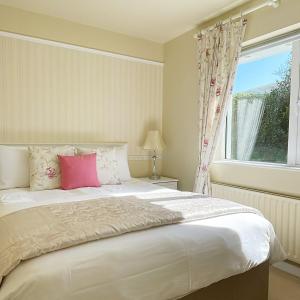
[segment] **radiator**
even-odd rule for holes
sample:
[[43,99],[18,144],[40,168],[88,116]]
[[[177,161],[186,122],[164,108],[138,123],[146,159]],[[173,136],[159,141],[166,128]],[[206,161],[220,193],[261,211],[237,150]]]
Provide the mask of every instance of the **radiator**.
[[226,199],[250,206],[254,207],[260,210],[269,221],[273,224],[275,231],[287,254],[289,260],[293,261],[300,264],[300,200],[295,199],[279,195],[247,189],[219,184],[214,182],[212,185],[212,195],[215,197]]

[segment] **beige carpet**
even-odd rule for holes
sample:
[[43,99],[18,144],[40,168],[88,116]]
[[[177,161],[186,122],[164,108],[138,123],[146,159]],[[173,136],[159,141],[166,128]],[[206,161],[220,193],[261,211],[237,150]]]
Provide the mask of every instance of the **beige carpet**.
[[300,278],[291,275],[276,268],[272,267],[271,267],[270,271],[269,286],[269,300],[300,300]]

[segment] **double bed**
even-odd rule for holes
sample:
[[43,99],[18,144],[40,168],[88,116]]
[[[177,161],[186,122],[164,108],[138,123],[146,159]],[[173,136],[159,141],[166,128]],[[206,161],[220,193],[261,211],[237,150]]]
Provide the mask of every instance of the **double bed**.
[[[22,261],[8,272],[4,277],[0,289],[0,300],[31,300],[35,299],[44,300],[61,299],[65,300],[98,299],[120,300],[131,299],[147,300],[184,299],[244,299],[267,299],[268,264],[283,259],[284,254],[274,232],[272,225],[258,213],[245,210],[191,219],[184,222],[178,222],[136,230],[111,237],[98,239],[47,253]],[[29,209],[57,204],[80,202],[87,202],[93,199],[116,199],[126,202],[129,196],[142,203],[149,202],[189,201],[200,196],[192,193],[177,191],[154,185],[135,179],[116,185],[108,185],[97,188],[82,188],[66,191],[57,189],[41,191],[31,191],[27,188],[8,189],[0,191],[0,219],[15,213]]]

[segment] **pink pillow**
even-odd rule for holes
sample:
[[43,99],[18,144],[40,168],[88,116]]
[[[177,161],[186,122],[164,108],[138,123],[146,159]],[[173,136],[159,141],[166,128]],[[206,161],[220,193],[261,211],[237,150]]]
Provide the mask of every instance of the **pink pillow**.
[[58,155],[60,165],[61,177],[61,188],[66,190],[71,189],[82,187],[99,187],[100,183],[97,176],[96,163],[96,153],[91,154],[74,156],[66,156]]

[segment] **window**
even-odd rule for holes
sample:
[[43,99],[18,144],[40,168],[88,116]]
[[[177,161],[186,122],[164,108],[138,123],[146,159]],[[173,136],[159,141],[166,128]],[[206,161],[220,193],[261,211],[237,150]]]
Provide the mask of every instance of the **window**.
[[298,130],[300,133],[300,117],[298,118],[300,107],[298,103],[299,98],[300,46],[300,41],[285,41],[270,45],[265,45],[259,49],[242,53],[237,70],[232,97],[226,122],[226,158],[231,160],[248,161],[253,161],[294,165],[300,165],[300,134],[298,138]]

